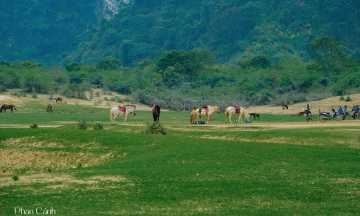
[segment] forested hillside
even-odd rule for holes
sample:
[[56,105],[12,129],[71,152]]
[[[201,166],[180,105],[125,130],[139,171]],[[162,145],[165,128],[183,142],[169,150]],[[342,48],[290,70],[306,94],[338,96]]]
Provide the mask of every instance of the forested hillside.
[[296,0],[273,0],[269,1],[251,0],[194,0],[175,1],[171,0],[151,1],[138,0],[130,4],[121,4],[118,15],[112,19],[103,22],[97,31],[88,30],[86,34],[86,40],[82,41],[76,50],[65,58],[65,62],[79,61],[88,64],[92,64],[103,57],[114,56],[121,59],[124,65],[129,65],[137,59],[142,59],[148,56],[155,57],[158,50],[187,50],[201,49],[213,52],[218,63],[236,62],[241,59],[261,54],[268,55],[273,63],[279,62],[281,58],[291,58],[306,62],[311,61],[312,55],[308,44],[316,38],[328,35],[333,35],[340,41],[346,41],[349,48],[348,52],[356,59],[360,58],[359,42],[360,28],[359,24],[360,18],[359,14],[360,2],[356,0],[343,1],[333,0],[306,0],[302,1]]
[[42,93],[59,94],[86,100],[84,91],[96,88],[128,95],[141,103],[152,105],[156,102],[162,106],[177,110],[201,104],[252,105],[275,104],[315,100],[336,95],[344,95],[359,91],[360,81],[358,61],[360,57],[359,42],[359,18],[357,10],[360,6],[360,2],[353,0],[346,1],[325,0],[303,1],[287,0],[257,1],[235,0],[179,1],[167,0],[155,1],[135,0],[128,4],[121,3],[118,12],[112,19],[101,20],[95,12],[102,8],[98,1],[71,1],[49,2],[24,0],[22,4],[9,1],[0,10],[1,19],[6,21],[0,27],[0,91],[13,88],[22,88],[25,92],[33,94]]
[[45,65],[58,65],[67,52],[72,51],[83,39],[83,32],[87,27],[98,26],[97,8],[100,8],[99,1],[95,0],[79,0],[75,1],[71,0],[53,1],[35,0],[23,0],[19,1],[6,0],[1,1],[0,14],[1,25],[0,26],[0,59],[14,61],[32,60]]

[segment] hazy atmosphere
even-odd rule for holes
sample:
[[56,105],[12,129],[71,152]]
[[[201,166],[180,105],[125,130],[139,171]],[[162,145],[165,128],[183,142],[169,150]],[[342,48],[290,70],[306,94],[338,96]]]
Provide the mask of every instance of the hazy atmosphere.
[[3,0],[0,9],[0,168],[0,215],[40,214],[61,215],[359,215],[360,179],[358,171],[360,148],[359,122],[360,84],[360,0],[354,0],[157,0],[63,0],[59,1],[31,0],[12,1]]

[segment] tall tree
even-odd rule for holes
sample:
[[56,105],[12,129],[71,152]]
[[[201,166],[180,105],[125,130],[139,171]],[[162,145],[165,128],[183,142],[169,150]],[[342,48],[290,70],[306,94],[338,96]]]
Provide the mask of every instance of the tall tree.
[[315,51],[314,58],[314,62],[308,66],[308,69],[314,69],[322,72],[326,74],[330,75],[335,72],[338,72],[341,67],[352,67],[356,65],[356,64],[350,57],[346,57],[345,52],[346,48],[344,46],[345,42],[339,41],[341,42],[335,41],[336,37],[329,35],[331,36],[324,36],[316,39],[312,42],[310,42],[310,48]]

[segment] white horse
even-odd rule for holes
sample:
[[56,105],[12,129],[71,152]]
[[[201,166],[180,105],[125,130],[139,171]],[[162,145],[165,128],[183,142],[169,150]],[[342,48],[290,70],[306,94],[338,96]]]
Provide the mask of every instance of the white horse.
[[242,120],[242,115],[245,115],[246,120],[248,120],[250,116],[249,115],[247,111],[247,110],[242,107],[240,107],[240,112],[238,113],[236,113],[236,111],[234,107],[232,106],[230,107],[228,107],[225,112],[226,118],[226,122],[224,123],[227,123],[228,116],[231,124],[232,123],[231,120],[231,116],[234,115],[239,115],[239,121],[241,124]]
[[135,112],[136,106],[134,105],[125,105],[127,106],[119,107],[113,107],[110,112],[110,118],[112,122],[112,124],[116,124],[115,119],[118,116],[124,116],[124,123],[126,123],[128,114],[132,114],[136,115],[136,110]]
[[[206,114],[206,110],[203,108],[201,108],[201,116],[208,117],[208,124],[210,124],[210,119],[212,114],[216,112],[219,113],[220,113],[220,112],[217,106],[208,106],[208,111]],[[194,122],[198,123],[198,119],[200,115],[199,110],[199,108],[195,109],[193,109],[191,113],[191,119],[192,123]]]

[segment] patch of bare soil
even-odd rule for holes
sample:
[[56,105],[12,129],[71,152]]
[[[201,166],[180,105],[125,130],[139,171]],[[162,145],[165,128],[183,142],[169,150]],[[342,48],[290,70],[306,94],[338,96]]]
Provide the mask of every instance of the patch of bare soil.
[[350,97],[353,101],[349,101],[347,102],[343,100],[340,100],[340,96],[325,99],[316,101],[298,103],[294,104],[288,104],[288,109],[282,109],[282,107],[280,104],[277,106],[254,106],[246,108],[246,110],[250,113],[256,113],[283,114],[293,114],[301,112],[307,107],[307,104],[309,104],[312,112],[314,114],[319,112],[319,108],[322,111],[330,111],[333,107],[336,111],[341,105],[344,109],[345,104],[348,108],[352,108],[355,105],[359,104],[360,98],[360,94],[352,94],[354,95],[349,95]]
[[0,177],[0,187],[3,187],[15,185],[28,185],[38,183],[43,184],[48,183],[52,183],[61,182],[61,185],[49,186],[53,188],[60,187],[68,187],[74,184],[86,184],[88,185],[97,184],[104,181],[121,182],[131,182],[122,176],[97,176],[89,178],[81,179],[77,179],[72,176],[68,175],[59,175],[48,173],[42,173],[40,174],[20,175],[19,180],[15,181],[10,177]]
[[[133,104],[136,105],[136,110],[140,110],[151,111],[151,107],[143,104],[138,103],[124,102],[111,101],[111,99],[118,98],[122,100],[130,100],[129,96],[122,95],[115,92],[105,92],[105,95],[102,90],[98,89],[94,89],[91,98],[90,92],[84,92],[88,100],[84,100],[73,98],[68,98],[64,96],[57,94],[52,95],[44,94],[36,94],[37,98],[32,98],[32,94],[27,94],[26,97],[19,97],[11,95],[13,93],[17,93],[21,91],[20,89],[11,89],[5,94],[0,95],[0,104],[7,104],[22,105],[28,102],[33,101],[42,102],[45,107],[49,103],[56,103],[55,101],[57,97],[62,97],[63,101],[61,102],[64,103],[74,105],[80,105],[92,107],[107,108],[129,104]],[[167,111],[165,108],[160,111]]]
[[[27,149],[9,148],[0,151],[0,162],[2,170],[0,173],[0,175],[8,175],[13,174],[17,172],[33,172],[47,169],[48,168],[53,169],[57,169],[76,168],[80,162],[83,167],[88,167],[97,165],[103,163],[113,156],[112,153],[105,154],[101,155],[87,152],[86,153],[82,152],[50,151],[31,149]],[[37,146],[42,144],[34,143],[33,146]]]

